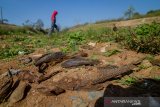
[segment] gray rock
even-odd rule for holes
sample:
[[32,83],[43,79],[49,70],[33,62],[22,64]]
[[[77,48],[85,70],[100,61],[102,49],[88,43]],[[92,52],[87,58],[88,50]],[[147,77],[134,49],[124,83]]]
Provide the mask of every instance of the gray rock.
[[32,62],[32,58],[28,57],[29,58],[21,58],[19,61],[24,64],[30,64],[28,63]]
[[0,79],[7,76],[9,77],[13,77],[11,76],[16,75],[20,73],[22,71],[18,69],[17,70],[15,69],[8,69],[8,72],[6,72],[0,75]]
[[11,76],[19,74],[21,71],[20,69],[15,70],[17,69],[9,69],[8,73],[6,74],[9,76]]
[[101,91],[91,91],[93,92],[88,92],[88,99],[91,100],[96,100],[101,97],[103,96],[103,92]]
[[72,101],[72,107],[88,107],[89,103],[85,101],[81,98],[77,96],[72,96],[70,97]]

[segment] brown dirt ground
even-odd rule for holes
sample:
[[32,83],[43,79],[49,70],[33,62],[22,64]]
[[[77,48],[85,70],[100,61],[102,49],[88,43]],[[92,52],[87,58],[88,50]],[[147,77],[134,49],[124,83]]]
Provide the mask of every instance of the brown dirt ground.
[[[125,65],[144,57],[148,55],[147,54],[137,53],[133,51],[124,49],[124,48],[115,43],[97,43],[94,47],[86,45],[84,49],[83,45],[80,50],[87,53],[89,58],[94,58],[100,60],[100,64],[96,66],[84,66],[76,68],[71,69],[67,69],[63,68],[58,64],[54,66],[50,66],[46,71],[46,73],[48,73],[54,71],[61,70],[62,72],[43,82],[40,85],[50,86],[52,83],[57,81],[61,79],[66,76],[68,77],[72,77],[79,78],[87,80],[88,79],[95,79],[98,75],[97,67],[103,66],[108,64],[120,66]],[[75,106],[77,102],[80,102],[79,99],[83,99],[82,104],[81,102],[81,107],[95,107],[94,106],[97,100],[100,96],[99,97],[94,99],[90,99],[88,96],[89,91],[67,91],[57,96],[47,96],[43,94],[40,93],[36,90],[37,84],[31,84],[32,88],[31,89],[27,95],[26,98],[13,105],[15,107],[80,107],[80,106]],[[9,61],[5,61],[1,60],[0,63],[0,74],[1,74],[7,71],[11,67],[15,69],[29,70],[37,74],[38,68],[33,65],[35,64],[31,63],[26,65],[21,64],[18,60],[18,59],[26,57],[36,58],[44,54],[46,50],[40,49],[29,55],[23,56],[19,56]],[[149,67],[141,70],[135,71],[129,75],[122,77],[124,78],[128,77],[147,78],[153,78],[156,76],[160,76],[160,67],[156,66],[151,66]],[[109,57],[104,56],[104,53],[101,52],[101,49],[104,48],[105,46],[105,50],[117,49],[121,51],[121,52],[115,55],[113,55]],[[118,84],[124,87],[123,85],[114,80],[110,81],[106,81],[104,85],[108,85],[110,83],[114,84]],[[7,101],[6,103],[2,103],[0,106],[2,107],[6,107],[7,105]],[[60,49],[54,48],[50,50],[54,52],[56,51],[60,51],[58,50]],[[103,93],[105,89],[105,87],[103,90],[99,91],[99,92]],[[160,57],[160,56],[156,56],[155,58],[159,59]],[[71,97],[76,97],[77,99],[76,100]]]

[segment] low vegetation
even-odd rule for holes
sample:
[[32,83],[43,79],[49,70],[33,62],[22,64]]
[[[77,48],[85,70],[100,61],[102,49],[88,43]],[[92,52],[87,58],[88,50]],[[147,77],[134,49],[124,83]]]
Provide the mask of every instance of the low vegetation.
[[119,80],[119,84],[120,83],[123,85],[131,85],[137,82],[137,79],[132,77],[128,77],[126,78],[121,78],[123,79]]
[[103,54],[106,56],[109,57],[118,53],[120,53],[120,51],[115,49],[113,50],[109,50]]
[[[114,31],[110,28],[101,28],[94,30],[91,28],[87,30],[83,31],[82,30],[76,31],[63,31],[59,33],[54,33],[51,38],[48,38],[47,35],[42,34],[38,34],[38,35],[32,32],[33,34],[34,35],[30,35],[30,33],[26,33],[31,31],[27,30],[23,32],[24,34],[21,33],[21,30],[16,30],[15,34],[10,33],[10,35],[6,36],[0,34],[1,40],[2,41],[0,45],[0,59],[8,58],[13,57],[21,53],[26,54],[28,54],[32,52],[37,48],[44,48],[48,46],[51,47],[60,47],[62,51],[67,52],[74,52],[79,50],[79,46],[85,44],[90,41],[101,42],[109,42],[107,41],[117,42],[123,46],[129,49],[134,50],[138,52],[149,53],[154,55],[160,53],[160,24],[155,22],[152,22],[154,23],[140,25],[134,28],[120,28],[116,31]],[[112,50],[105,53],[106,56],[110,56],[120,52],[117,50]],[[6,32],[5,30],[3,31],[8,33],[6,29]],[[12,25],[11,29],[14,28]],[[17,29],[21,29],[23,28],[19,28]]]

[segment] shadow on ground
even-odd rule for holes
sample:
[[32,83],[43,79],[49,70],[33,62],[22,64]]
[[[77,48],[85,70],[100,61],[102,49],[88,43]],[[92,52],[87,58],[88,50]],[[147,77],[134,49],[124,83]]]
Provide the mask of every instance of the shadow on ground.
[[[144,80],[140,80],[130,86],[126,88],[124,88],[118,85],[115,85],[111,84],[107,86],[104,92],[104,93],[103,97],[100,98],[96,101],[95,106],[96,107],[104,107],[104,97],[160,97],[160,80],[146,79],[142,79]],[[159,103],[160,105],[160,102]]]

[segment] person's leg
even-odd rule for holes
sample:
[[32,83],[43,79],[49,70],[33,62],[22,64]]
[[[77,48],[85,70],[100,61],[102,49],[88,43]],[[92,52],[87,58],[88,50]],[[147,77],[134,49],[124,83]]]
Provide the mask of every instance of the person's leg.
[[48,36],[52,36],[51,35],[54,31],[54,27],[55,25],[54,24],[56,23],[52,22],[52,24],[48,34]]
[[59,29],[57,25],[55,23],[54,26],[59,33]]

